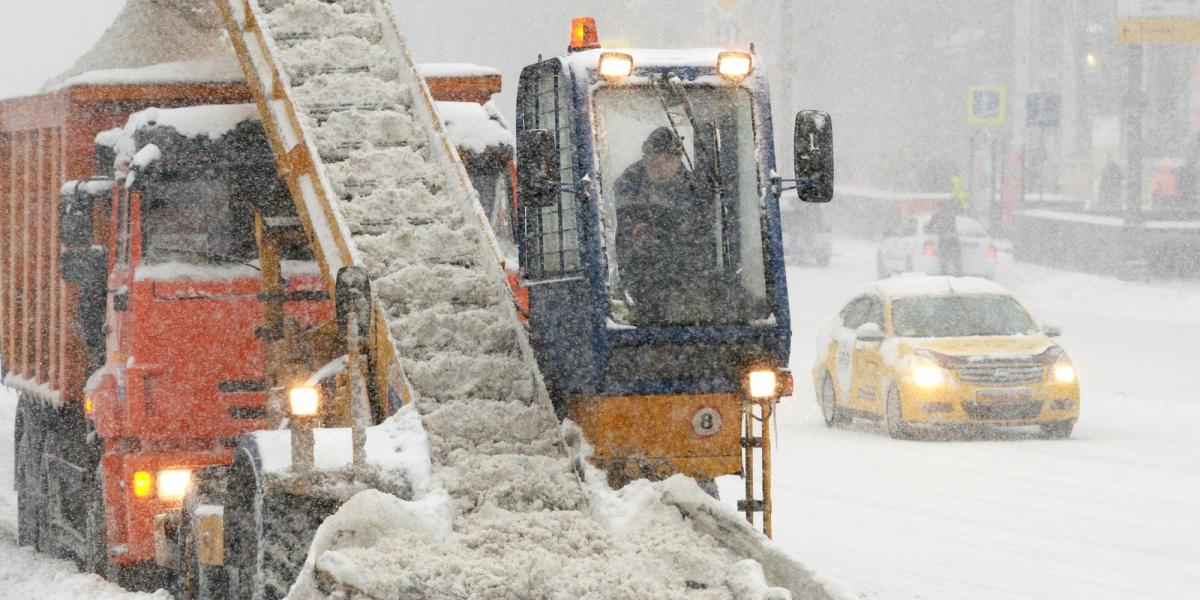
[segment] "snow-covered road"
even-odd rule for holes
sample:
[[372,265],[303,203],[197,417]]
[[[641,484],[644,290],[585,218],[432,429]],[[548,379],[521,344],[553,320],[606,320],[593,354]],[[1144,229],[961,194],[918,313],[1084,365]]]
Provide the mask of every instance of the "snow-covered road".
[[[999,441],[899,442],[862,424],[845,431],[825,429],[812,394],[809,374],[816,331],[859,286],[873,278],[873,245],[838,239],[833,266],[828,269],[793,268],[789,273],[793,307],[793,361],[798,396],[781,407],[775,461],[776,539],[813,569],[838,579],[867,599],[1189,599],[1200,598],[1200,396],[1195,395],[1200,336],[1200,283],[1131,283],[1005,262],[998,279],[1016,292],[1040,317],[1058,320],[1065,332],[1062,341],[1080,370],[1084,399],[1082,416],[1071,441],[1041,441],[1018,433]],[[45,558],[15,545],[15,495],[12,490],[12,431],[15,396],[0,387],[0,598],[145,598],[76,571],[72,563]],[[740,481],[721,481],[726,497],[736,495]]]
[[[775,537],[796,557],[871,599],[1180,599],[1200,599],[1200,397],[1197,393],[1200,332],[1200,283],[1137,284],[1004,262],[997,276],[1040,317],[1059,321],[1065,333],[1061,340],[1079,369],[1083,394],[1082,415],[1071,440],[1042,441],[1019,432],[993,441],[898,442],[864,424],[848,430],[827,430],[813,397],[810,369],[814,355],[814,334],[858,288],[874,277],[874,245],[838,239],[834,263],[830,269],[794,269],[789,272],[794,336],[792,364],[798,395],[780,409],[775,468]],[[722,481],[722,492],[736,495],[739,481]]]

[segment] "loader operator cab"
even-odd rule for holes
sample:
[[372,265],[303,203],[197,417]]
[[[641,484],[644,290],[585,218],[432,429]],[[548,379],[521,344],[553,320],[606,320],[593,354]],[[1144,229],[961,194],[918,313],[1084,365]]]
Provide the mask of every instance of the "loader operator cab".
[[[774,401],[789,392],[790,317],[780,227],[779,199],[783,190],[798,189],[801,201],[826,202],[832,198],[832,124],[827,114],[808,110],[796,117],[796,180],[784,180],[776,174],[769,89],[751,54],[714,49],[607,51],[600,47],[593,20],[575,21],[570,54],[538,62],[523,69],[517,98],[517,228],[522,284],[528,293],[532,344],[558,414],[577,423],[594,446],[593,463],[606,470],[613,485],[641,477],[660,479],[680,472],[709,483],[718,476],[740,473],[753,482],[755,468],[743,450],[763,447],[765,436],[741,425],[770,414]],[[749,502],[747,511],[761,510],[770,503]]]
[[[749,369],[765,366],[778,371],[787,365],[790,330],[778,204],[785,182],[776,173],[768,87],[751,54],[713,50],[626,50],[608,53],[596,45],[526,67],[522,74],[517,106],[520,243],[523,283],[530,293],[530,325],[540,361],[556,401],[577,396],[741,391]],[[828,202],[832,191],[831,124],[825,113],[805,112],[797,117],[798,148],[796,185],[804,202]]]

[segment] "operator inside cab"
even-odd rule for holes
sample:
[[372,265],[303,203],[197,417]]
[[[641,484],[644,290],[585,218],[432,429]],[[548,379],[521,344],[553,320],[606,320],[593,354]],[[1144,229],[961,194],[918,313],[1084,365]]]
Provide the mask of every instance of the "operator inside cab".
[[698,193],[699,188],[693,176],[684,166],[682,141],[669,127],[660,127],[652,132],[642,145],[643,157],[625,170],[615,183],[618,227],[618,259],[628,275],[623,279],[626,301],[639,308],[638,316],[645,321],[670,320],[672,297],[683,298],[698,295],[696,274],[715,266],[711,216],[713,199]]
[[734,324],[770,319],[765,257],[765,241],[750,94],[733,86],[688,85],[669,81],[650,85],[601,88],[595,95],[597,133],[602,193],[601,207],[607,264],[610,321],[620,327]]

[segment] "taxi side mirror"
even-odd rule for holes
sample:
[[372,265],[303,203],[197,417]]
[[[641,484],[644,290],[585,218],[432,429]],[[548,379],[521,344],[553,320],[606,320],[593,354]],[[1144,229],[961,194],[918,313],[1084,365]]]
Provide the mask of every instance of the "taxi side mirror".
[[858,327],[855,331],[856,340],[859,342],[874,343],[882,342],[885,336],[879,325],[875,323],[869,322]]
[[1058,337],[1062,335],[1062,331],[1061,327],[1058,323],[1051,321],[1045,321],[1043,328],[1043,333],[1048,337]]
[[519,194],[518,199],[522,205],[535,208],[555,205],[560,193],[559,184],[560,177],[557,145],[552,133],[545,129],[524,130],[518,137],[516,147]]
[[800,200],[807,202],[820,203],[830,202],[833,197],[834,174],[833,133],[832,121],[829,113],[807,110],[797,113],[794,132],[794,164],[797,189]]

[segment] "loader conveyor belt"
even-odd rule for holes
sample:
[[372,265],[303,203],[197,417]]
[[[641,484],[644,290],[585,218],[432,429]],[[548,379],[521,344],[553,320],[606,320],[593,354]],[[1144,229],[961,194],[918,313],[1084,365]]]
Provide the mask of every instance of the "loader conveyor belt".
[[[495,574],[527,568],[519,563],[505,564],[506,548],[543,544],[548,555],[562,554],[552,539],[505,539],[513,531],[549,531],[564,539],[584,539],[588,545],[561,559],[581,563],[562,572],[584,574],[618,587],[635,574],[620,570],[628,555],[597,523],[588,506],[588,494],[567,448],[503,274],[495,239],[456,152],[446,138],[428,90],[405,47],[390,3],[380,0],[216,0],[258,105],[283,178],[287,180],[330,290],[340,267],[362,266],[371,274],[375,321],[386,326],[392,388],[417,406],[430,441],[434,485],[450,493],[454,532],[479,554],[496,553]],[[712,537],[712,532],[728,530],[753,538],[748,528],[721,523],[704,531],[683,524],[677,540],[702,559],[681,561],[673,581],[640,581],[638,597],[680,597],[697,581],[705,593],[691,597],[734,598],[721,582],[722,572],[754,552],[736,551]],[[421,562],[404,564],[387,596],[394,597],[413,581],[438,582],[461,557],[436,558],[444,550],[434,545],[420,550]],[[772,558],[764,565],[768,576],[800,597],[826,597],[817,585],[786,575],[772,576],[780,561]],[[589,589],[588,581],[575,580],[544,584],[555,589]],[[498,597],[476,587],[457,591],[471,597]],[[458,577],[459,585],[482,585],[486,578]],[[537,582],[530,573],[507,573],[515,580]],[[344,581],[342,589],[363,591],[360,582]],[[675,557],[660,552],[650,561],[671,562]],[[510,597],[532,597],[533,586]]]

